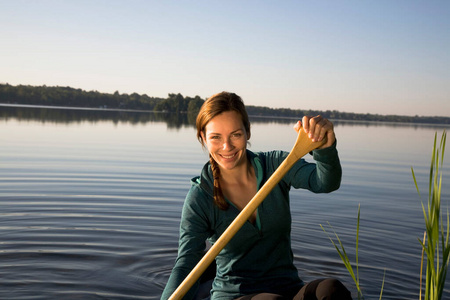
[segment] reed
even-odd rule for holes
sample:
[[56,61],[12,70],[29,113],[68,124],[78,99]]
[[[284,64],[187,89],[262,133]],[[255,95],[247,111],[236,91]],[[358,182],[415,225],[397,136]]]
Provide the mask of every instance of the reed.
[[[449,261],[450,253],[449,235],[450,231],[450,225],[449,212],[447,208],[446,225],[444,228],[444,222],[441,217],[441,202],[442,170],[446,140],[446,132],[444,129],[439,146],[437,144],[437,133],[435,134],[433,150],[430,169],[429,180],[427,209],[422,201],[422,206],[425,222],[426,229],[423,240],[418,239],[426,256],[425,300],[439,300],[442,298]],[[420,193],[415,174],[413,168],[411,168],[412,174],[416,188],[420,197]],[[422,284],[420,284],[420,298],[422,294]]]
[[[343,244],[338,235],[330,224],[331,223],[327,222],[330,228],[332,229],[338,243],[335,242],[330,236],[322,225],[320,223],[320,226],[327,235],[338,253],[345,266],[353,280],[357,289],[357,294],[358,300],[364,299],[364,297],[360,286],[359,277],[359,267],[358,252],[359,238],[360,216],[360,204],[358,207],[357,228],[356,235],[355,256],[355,260],[356,274],[348,256],[346,252]],[[383,279],[380,295],[380,300],[381,300],[384,286],[384,276]]]
[[[422,240],[418,239],[422,247],[422,255],[420,273],[420,288],[419,299],[421,300],[422,296],[422,270],[425,252],[426,258],[426,267],[425,300],[441,300],[444,288],[450,256],[450,244],[449,240],[450,230],[450,215],[447,208],[446,223],[446,227],[444,227],[444,223],[441,218],[441,202],[442,170],[446,140],[446,132],[444,129],[439,146],[437,146],[437,132],[435,135],[430,170],[429,181],[427,210],[422,201],[422,206],[425,222],[426,231]],[[320,225],[323,230],[327,235],[336,249],[340,257],[355,283],[357,290],[359,300],[364,299],[359,282],[359,273],[358,250],[359,236],[360,214],[360,204],[358,210],[356,241],[356,276],[342,242],[330,224],[328,223],[334,234],[338,242],[338,244],[330,237],[322,225]],[[416,188],[420,197],[420,193],[415,174],[413,168],[411,168],[412,174]],[[381,300],[384,287],[385,277],[385,273],[384,275],[379,299]]]

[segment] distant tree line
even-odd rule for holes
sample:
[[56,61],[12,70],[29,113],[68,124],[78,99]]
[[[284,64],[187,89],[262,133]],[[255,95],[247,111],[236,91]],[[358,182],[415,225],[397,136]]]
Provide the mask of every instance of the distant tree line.
[[450,117],[429,116],[404,116],[396,115],[364,114],[353,113],[325,110],[327,111],[311,110],[296,110],[285,108],[276,109],[272,108],[256,106],[247,106],[248,113],[255,116],[287,117],[292,118],[298,118],[305,115],[310,116],[321,115],[326,118],[334,120],[362,121],[381,122],[393,122],[416,123],[443,124],[450,124]]
[[117,90],[114,94],[102,93],[95,91],[87,91],[70,87],[59,87],[37,86],[22,85],[14,86],[7,84],[0,84],[0,103],[53,106],[111,109],[159,111],[168,112],[196,114],[204,101],[198,96],[193,98],[189,97],[184,97],[180,94],[169,94],[167,98],[151,97],[145,94],[141,95],[136,93],[128,94],[120,94]]
[[[168,98],[151,97],[145,94],[141,95],[136,93],[128,94],[120,94],[117,90],[114,94],[102,93],[95,91],[86,91],[69,87],[58,87],[36,86],[22,85],[14,86],[7,84],[0,84],[0,103],[9,104],[18,104],[73,107],[102,108],[128,110],[144,110],[175,113],[187,113],[190,119],[194,119],[204,101],[200,96],[190,97],[185,97],[180,94],[168,94]],[[327,118],[335,120],[370,121],[389,122],[422,123],[441,124],[450,124],[450,117],[405,116],[393,115],[363,114],[340,112],[335,110],[331,111],[305,110],[297,110],[286,108],[272,108],[260,106],[252,106],[247,106],[249,115],[264,117],[287,118],[298,118],[304,115],[321,115]]]

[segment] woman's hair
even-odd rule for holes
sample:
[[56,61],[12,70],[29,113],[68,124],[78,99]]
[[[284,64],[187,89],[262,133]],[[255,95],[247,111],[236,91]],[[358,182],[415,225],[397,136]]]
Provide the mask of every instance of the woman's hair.
[[[237,94],[226,92],[222,92],[212,96],[204,102],[198,114],[196,121],[197,133],[197,137],[204,148],[205,144],[202,137],[202,132],[205,137],[205,130],[206,126],[210,120],[224,112],[231,111],[235,111],[241,116],[243,124],[248,136],[250,133],[250,124],[247,112],[244,104],[241,98]],[[214,202],[220,209],[225,210],[230,206],[225,200],[219,181],[220,175],[220,170],[218,164],[210,154],[210,162],[214,180]]]

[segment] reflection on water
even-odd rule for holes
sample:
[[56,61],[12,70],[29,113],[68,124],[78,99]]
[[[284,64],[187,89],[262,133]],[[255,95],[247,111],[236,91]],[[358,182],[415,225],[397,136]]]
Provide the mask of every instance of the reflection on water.
[[[157,122],[163,122],[167,124],[168,128],[180,128],[183,126],[195,126],[195,116],[183,113],[177,114],[173,114],[160,112],[144,111],[116,110],[100,109],[78,108],[63,108],[59,107],[55,108],[50,107],[0,104],[0,119],[6,120],[13,119],[28,121],[53,122],[56,123],[76,123],[85,122],[110,121],[115,124],[119,123],[142,124]],[[402,127],[421,128],[425,126],[429,128],[434,128],[438,129],[443,128],[450,127],[450,125],[432,124],[403,123],[389,122],[374,122],[354,121],[336,120],[334,122],[335,126],[363,126]],[[277,124],[292,124],[297,121],[292,118],[250,116],[252,123]]]
[[100,109],[67,109],[44,107],[35,107],[33,108],[21,106],[0,106],[0,119],[14,119],[26,121],[52,122],[55,123],[76,123],[87,122],[110,121],[116,124],[119,123],[142,124],[157,122],[166,122],[169,128],[179,128],[185,125],[193,124],[192,119],[186,114],[172,114],[143,111],[127,111]]
[[[0,107],[0,299],[158,299],[167,280],[176,255],[179,220],[184,197],[189,187],[189,179],[198,174],[207,157],[195,137],[195,131],[188,116],[177,117],[149,112],[130,112],[11,107]],[[423,233],[423,220],[420,203],[411,177],[410,166],[415,168],[421,190],[425,192],[434,131],[442,132],[442,128],[401,124],[337,122],[338,147],[344,171],[341,188],[332,194],[316,195],[300,190],[291,191],[293,221],[292,242],[296,265],[304,281],[326,276],[338,277],[354,291],[353,283],[330,242],[319,226],[330,222],[339,234],[353,262],[354,254],[357,207],[361,203],[360,254],[360,269],[361,283],[366,299],[378,298],[385,268],[386,280],[383,299],[418,299],[418,292],[421,248],[417,240]],[[278,149],[289,150],[296,139],[292,127],[295,120],[253,118],[251,149],[255,151]],[[444,174],[443,198],[446,206],[449,199],[448,172]]]

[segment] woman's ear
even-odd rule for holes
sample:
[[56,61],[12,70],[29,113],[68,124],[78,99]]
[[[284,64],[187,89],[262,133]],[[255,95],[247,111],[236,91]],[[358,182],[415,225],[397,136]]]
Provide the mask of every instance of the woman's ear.
[[249,140],[251,136],[251,134],[250,129],[247,133],[247,140]]

